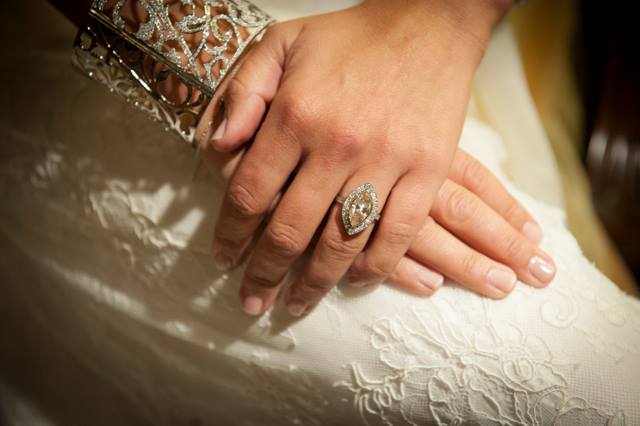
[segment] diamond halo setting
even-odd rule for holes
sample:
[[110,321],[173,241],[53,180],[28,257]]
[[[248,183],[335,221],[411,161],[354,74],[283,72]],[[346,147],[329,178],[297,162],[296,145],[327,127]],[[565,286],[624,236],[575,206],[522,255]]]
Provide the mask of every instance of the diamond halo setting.
[[342,204],[342,218],[343,224],[348,235],[355,235],[363,231],[376,220],[380,217],[378,213],[378,198],[372,184],[366,183],[350,192],[346,198],[338,197],[337,201]]

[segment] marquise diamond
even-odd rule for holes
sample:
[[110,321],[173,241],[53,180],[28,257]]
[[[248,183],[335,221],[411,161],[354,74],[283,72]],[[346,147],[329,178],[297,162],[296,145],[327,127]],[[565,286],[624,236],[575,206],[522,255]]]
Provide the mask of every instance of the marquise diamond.
[[378,216],[377,212],[378,204],[377,195],[371,184],[366,183],[352,191],[346,198],[343,204],[342,213],[342,218],[347,234],[354,235],[366,229]]

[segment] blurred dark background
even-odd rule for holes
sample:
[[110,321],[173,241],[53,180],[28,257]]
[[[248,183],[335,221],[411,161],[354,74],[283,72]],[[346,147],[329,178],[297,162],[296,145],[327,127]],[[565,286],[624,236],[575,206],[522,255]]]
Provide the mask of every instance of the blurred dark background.
[[637,282],[640,278],[640,33],[637,22],[637,10],[632,2],[619,2],[613,3],[590,1],[582,1],[579,9],[581,20],[577,41],[581,48],[576,58],[576,73],[583,96],[586,115],[586,136],[582,156],[587,168],[596,210],[606,229],[616,244]]
[[513,10],[510,17],[519,46],[532,97],[555,153],[563,186],[567,223],[586,256],[625,291],[637,295],[640,278],[640,160],[640,33],[635,22],[634,3],[567,0],[532,0]]

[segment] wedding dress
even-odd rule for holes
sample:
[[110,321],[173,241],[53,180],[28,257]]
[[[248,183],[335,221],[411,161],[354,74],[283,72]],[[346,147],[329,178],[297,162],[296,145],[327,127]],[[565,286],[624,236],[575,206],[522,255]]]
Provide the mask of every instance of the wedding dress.
[[[69,52],[74,30],[43,1],[7,3],[1,19],[5,54],[2,64],[0,202],[0,362],[0,423],[14,424],[303,425],[531,424],[538,425],[640,424],[640,304],[620,291],[582,256],[579,248],[563,224],[562,196],[552,153],[529,97],[511,30],[506,22],[498,29],[478,73],[460,145],[497,173],[544,227],[543,249],[556,259],[558,274],[551,286],[540,291],[519,283],[515,293],[501,302],[484,299],[450,282],[432,298],[418,298],[384,285],[369,291],[337,287],[309,317],[293,320],[280,305],[258,320],[242,314],[237,295],[241,271],[225,275],[216,271],[210,257],[210,238],[224,186],[208,176],[191,183],[194,153],[93,82],[79,75],[70,65]],[[347,7],[350,1],[260,0],[255,3],[279,19]]]

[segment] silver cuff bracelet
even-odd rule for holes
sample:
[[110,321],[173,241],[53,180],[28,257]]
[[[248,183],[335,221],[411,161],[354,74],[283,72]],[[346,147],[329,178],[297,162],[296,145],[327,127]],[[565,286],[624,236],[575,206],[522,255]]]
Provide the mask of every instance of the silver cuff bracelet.
[[101,83],[155,120],[164,124],[166,129],[176,133],[182,140],[194,146],[195,130],[205,109],[224,80],[247,49],[273,21],[269,16],[245,0],[94,0],[85,23],[76,36],[73,53],[73,62],[82,72]]

